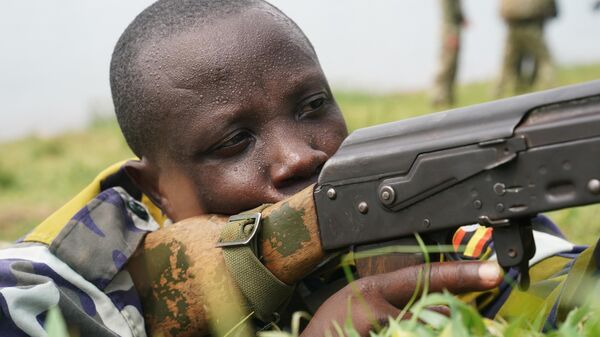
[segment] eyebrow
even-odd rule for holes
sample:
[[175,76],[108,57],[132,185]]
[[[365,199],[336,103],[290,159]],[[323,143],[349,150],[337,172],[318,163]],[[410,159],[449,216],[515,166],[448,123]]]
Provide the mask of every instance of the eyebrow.
[[[306,91],[313,88],[317,83],[321,89],[329,91],[328,85],[324,75],[320,69],[316,69],[309,73],[302,76],[298,76],[294,79],[292,79],[293,82],[286,91],[286,98],[298,95],[298,93]],[[299,103],[298,101],[294,103]]]

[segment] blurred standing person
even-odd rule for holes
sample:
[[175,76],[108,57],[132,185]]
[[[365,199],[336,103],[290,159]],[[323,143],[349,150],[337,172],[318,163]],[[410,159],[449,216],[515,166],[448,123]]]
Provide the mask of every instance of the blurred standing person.
[[501,0],[500,7],[500,13],[507,26],[508,30],[505,45],[504,58],[496,95],[503,96],[508,89],[509,94],[519,93],[531,89],[535,84],[543,88],[551,84],[554,70],[549,50],[544,38],[544,27],[547,20],[556,17],[558,13],[555,0]]
[[442,18],[441,43],[442,41],[438,70],[435,79],[432,96],[432,102],[433,106],[439,108],[453,105],[455,100],[454,89],[454,85],[456,80],[462,27],[465,23],[465,19],[463,13],[460,0],[439,0],[441,5]]

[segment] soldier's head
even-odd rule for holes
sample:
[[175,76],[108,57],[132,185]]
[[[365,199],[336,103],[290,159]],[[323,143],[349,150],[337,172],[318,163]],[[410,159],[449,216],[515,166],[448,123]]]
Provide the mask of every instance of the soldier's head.
[[205,213],[235,213],[265,203],[279,201],[315,181],[321,166],[336,151],[347,132],[343,118],[335,101],[311,44],[294,22],[273,6],[261,0],[160,0],[139,14],[122,35],[115,48],[111,63],[111,90],[119,124],[130,147],[140,160],[126,163],[127,172],[141,189],[174,221]]

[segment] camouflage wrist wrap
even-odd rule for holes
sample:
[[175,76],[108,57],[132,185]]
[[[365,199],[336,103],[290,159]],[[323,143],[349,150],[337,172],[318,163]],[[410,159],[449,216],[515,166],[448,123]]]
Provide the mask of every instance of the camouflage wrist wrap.
[[257,246],[257,235],[260,225],[260,212],[269,205],[263,205],[250,211],[231,217],[221,232],[217,246],[222,247],[224,259],[229,271],[245,298],[250,309],[259,320],[270,323],[275,317],[277,310],[284,305],[291,296],[294,288],[280,281],[265,267],[257,257],[258,250]]

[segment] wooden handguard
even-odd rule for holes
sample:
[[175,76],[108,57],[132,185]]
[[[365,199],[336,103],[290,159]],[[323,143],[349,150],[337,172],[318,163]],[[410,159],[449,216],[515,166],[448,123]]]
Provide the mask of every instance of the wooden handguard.
[[[129,262],[127,266],[141,299],[148,336],[203,336],[209,334],[223,335],[247,316],[240,293],[226,269],[221,248],[215,247],[222,227],[228,220],[228,216],[208,215],[187,219],[147,235],[143,244]],[[263,263],[277,278],[288,284],[293,284],[314,268],[325,256],[321,248],[313,197],[313,185],[291,197],[266,208],[262,213],[262,228],[259,233],[260,253]],[[235,329],[245,329],[251,334],[251,327],[242,324]]]

